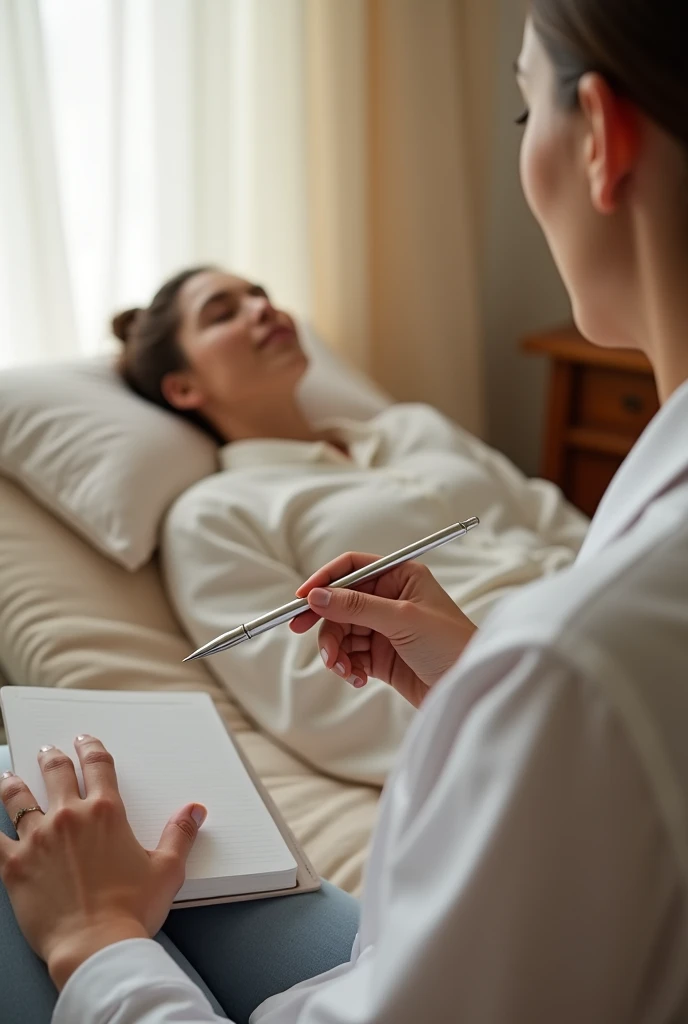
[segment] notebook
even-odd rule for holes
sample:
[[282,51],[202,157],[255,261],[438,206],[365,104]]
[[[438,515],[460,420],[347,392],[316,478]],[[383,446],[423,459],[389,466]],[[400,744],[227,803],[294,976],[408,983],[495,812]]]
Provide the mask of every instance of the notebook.
[[201,693],[113,692],[9,686],[0,688],[0,696],[14,772],[25,780],[43,810],[47,809],[47,795],[36,757],[40,747],[51,743],[73,758],[83,795],[83,779],[73,743],[76,735],[85,733],[98,737],[114,756],[121,795],[135,836],[145,848],[154,848],[171,813],[187,802],[204,803],[209,813],[187,861],[186,880],[173,902],[178,907],[308,891],[320,887],[317,876],[260,782],[231,739],[209,696]]

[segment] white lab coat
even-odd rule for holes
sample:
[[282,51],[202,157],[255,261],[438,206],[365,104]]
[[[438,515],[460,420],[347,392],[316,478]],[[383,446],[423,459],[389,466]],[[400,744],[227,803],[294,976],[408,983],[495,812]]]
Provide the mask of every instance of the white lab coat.
[[[267,1001],[252,1016],[254,1024],[412,1024],[455,1021],[470,1024],[672,1024],[688,1017],[688,390],[686,383],[661,410],[627,461],[604,500],[576,565],[503,601],[455,667],[429,697],[411,727],[384,796],[367,875],[359,934],[350,962]],[[54,1024],[159,1024],[215,1021],[203,996],[155,943],[133,939],[97,953],[71,977],[58,1003]]]

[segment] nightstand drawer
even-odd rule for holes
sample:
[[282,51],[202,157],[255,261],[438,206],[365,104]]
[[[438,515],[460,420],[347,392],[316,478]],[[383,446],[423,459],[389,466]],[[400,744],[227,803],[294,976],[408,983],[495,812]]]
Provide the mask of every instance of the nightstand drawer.
[[577,370],[572,398],[572,425],[602,430],[607,429],[636,438],[644,429],[658,410],[658,402],[655,384],[652,378],[646,375],[603,367],[579,366]]
[[561,487],[566,497],[588,514],[592,515],[616,471],[659,407],[652,367],[645,355],[637,350],[598,348],[583,339],[574,326],[566,325],[525,338],[522,345],[526,351],[546,355],[551,365],[547,421],[545,426],[541,474]]

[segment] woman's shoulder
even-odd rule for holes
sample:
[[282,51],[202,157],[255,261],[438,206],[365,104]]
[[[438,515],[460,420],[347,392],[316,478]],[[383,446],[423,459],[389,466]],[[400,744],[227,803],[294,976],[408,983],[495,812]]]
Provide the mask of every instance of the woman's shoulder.
[[162,545],[167,546],[194,541],[202,542],[214,534],[226,537],[237,527],[249,520],[259,522],[266,518],[266,506],[270,493],[260,481],[255,481],[250,473],[220,470],[191,486],[171,504],[165,518],[162,531]]
[[416,420],[434,424],[445,429],[453,429],[455,425],[452,420],[435,407],[426,403],[418,402],[394,402],[376,414],[375,421],[380,422],[399,420]]

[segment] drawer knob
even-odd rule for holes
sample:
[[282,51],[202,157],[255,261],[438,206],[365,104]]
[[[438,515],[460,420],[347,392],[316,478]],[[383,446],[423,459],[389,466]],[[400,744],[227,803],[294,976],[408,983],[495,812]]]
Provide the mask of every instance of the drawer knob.
[[622,405],[625,411],[631,413],[639,413],[643,411],[644,405],[643,399],[639,396],[634,394],[627,394],[622,397]]

